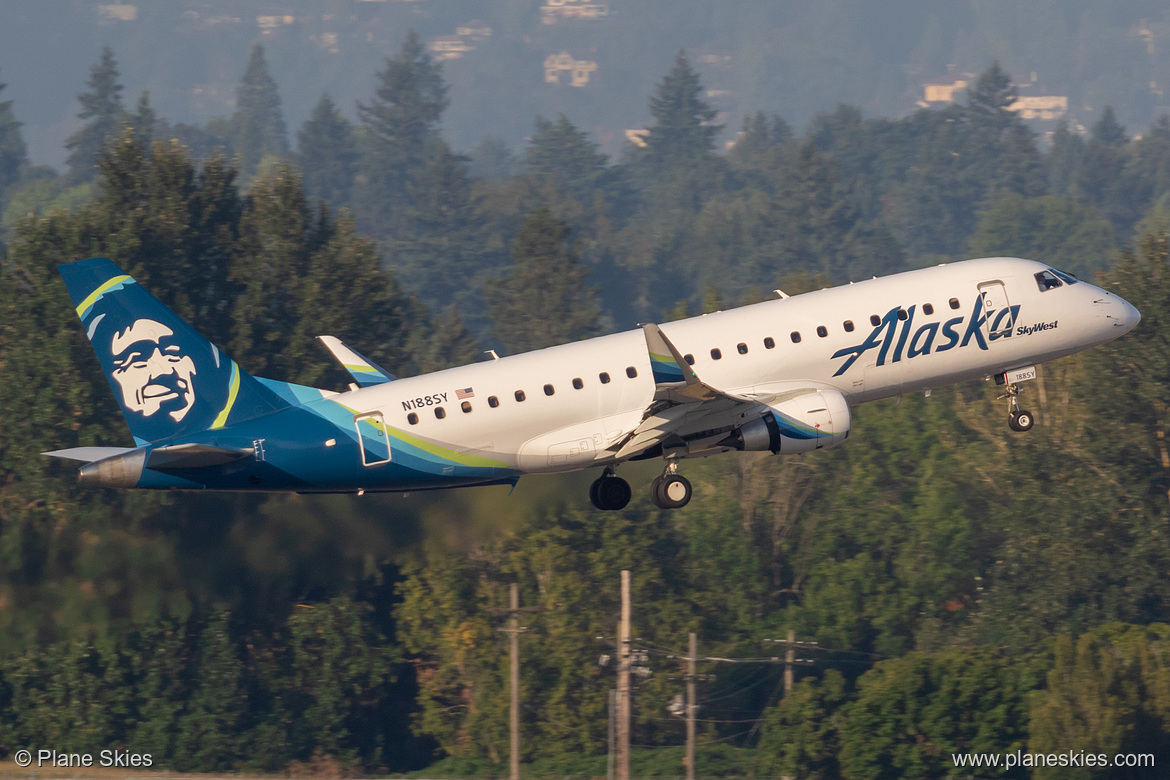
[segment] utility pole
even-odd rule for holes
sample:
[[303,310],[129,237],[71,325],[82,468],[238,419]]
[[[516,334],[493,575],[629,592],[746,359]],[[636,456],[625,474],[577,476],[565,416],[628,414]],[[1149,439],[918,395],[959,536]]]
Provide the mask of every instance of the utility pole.
[[511,689],[510,724],[511,737],[510,752],[510,760],[511,780],[520,780],[520,738],[519,715],[520,696],[519,683],[519,634],[521,630],[519,626],[519,602],[518,583],[513,582],[510,586],[510,657]]
[[695,695],[695,684],[697,645],[697,636],[692,631],[689,635],[689,655],[687,663],[687,698],[686,721],[686,780],[695,780],[695,718],[697,707]]
[[527,632],[529,628],[518,625],[521,612],[534,610],[540,608],[521,609],[519,605],[519,592],[517,583],[512,583],[509,590],[510,604],[507,610],[492,609],[493,612],[501,613],[506,611],[509,616],[508,627],[496,629],[510,636],[510,780],[519,780],[520,776],[520,683],[519,634]]
[[617,757],[616,776],[617,780],[630,780],[630,641],[631,637],[630,620],[630,571],[621,570],[621,608],[618,638],[618,680],[616,696],[617,712]]
[[616,690],[611,688],[608,692],[608,729],[607,762],[607,780],[615,780],[614,776],[615,766],[614,756],[615,744],[615,706]]
[[794,677],[793,669],[795,660],[795,631],[790,629],[787,632],[787,638],[785,658],[785,666],[783,682],[784,686],[784,694],[786,698],[793,687]]

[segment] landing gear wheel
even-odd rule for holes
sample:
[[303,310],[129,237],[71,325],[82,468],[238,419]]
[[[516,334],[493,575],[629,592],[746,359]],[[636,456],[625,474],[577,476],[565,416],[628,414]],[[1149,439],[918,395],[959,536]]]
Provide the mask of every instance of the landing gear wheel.
[[1034,418],[1031,412],[1021,409],[1018,403],[1018,397],[1023,389],[1017,384],[1009,384],[1004,392],[997,399],[1007,399],[1009,403],[1009,428],[1014,431],[1025,432],[1031,429],[1034,423]]
[[1030,412],[1025,410],[1017,409],[1009,415],[1009,427],[1013,430],[1019,432],[1025,432],[1031,429],[1034,423],[1034,418]]
[[669,509],[675,509],[683,507],[690,501],[692,494],[692,487],[688,480],[680,474],[666,474],[654,480],[651,486],[651,497],[654,504],[660,508]]
[[622,509],[628,505],[632,495],[632,491],[628,482],[618,476],[604,475],[593,482],[590,488],[590,499],[595,507],[604,511],[613,511]]

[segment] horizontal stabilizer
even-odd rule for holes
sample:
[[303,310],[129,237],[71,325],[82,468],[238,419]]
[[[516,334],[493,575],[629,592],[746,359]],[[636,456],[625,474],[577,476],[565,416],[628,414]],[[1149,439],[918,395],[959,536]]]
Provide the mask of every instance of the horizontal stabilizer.
[[88,446],[90,447],[79,447],[41,453],[42,455],[64,459],[79,461],[87,463],[93,462],[131,451],[132,448]]
[[335,337],[327,335],[317,337],[353,378],[360,387],[367,387],[394,381],[397,377],[351,348]]
[[154,469],[180,469],[209,467],[221,465],[251,456],[255,453],[252,449],[238,450],[193,443],[157,447],[151,451],[146,462],[146,467]]

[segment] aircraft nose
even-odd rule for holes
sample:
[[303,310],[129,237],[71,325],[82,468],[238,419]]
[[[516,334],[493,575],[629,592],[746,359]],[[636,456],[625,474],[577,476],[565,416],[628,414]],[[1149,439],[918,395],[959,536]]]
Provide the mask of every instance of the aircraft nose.
[[1137,326],[1141,319],[1141,313],[1129,302],[1119,298],[1123,312],[1120,319],[1120,326],[1124,328],[1125,332],[1128,332]]

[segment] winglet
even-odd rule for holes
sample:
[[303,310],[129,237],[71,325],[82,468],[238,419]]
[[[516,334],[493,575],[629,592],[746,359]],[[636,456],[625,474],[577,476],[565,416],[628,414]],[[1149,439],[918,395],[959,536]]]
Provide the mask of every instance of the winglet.
[[351,375],[360,387],[367,387],[393,381],[398,378],[348,346],[335,337],[328,335],[322,335],[317,337],[331,353]]
[[654,378],[657,385],[672,384],[683,382],[690,384],[699,383],[698,376],[656,324],[649,323],[642,326],[645,335]]
[[689,403],[713,399],[723,393],[702,382],[692,367],[682,356],[656,324],[649,323],[642,326],[644,332],[656,387],[656,399],[679,403]]

